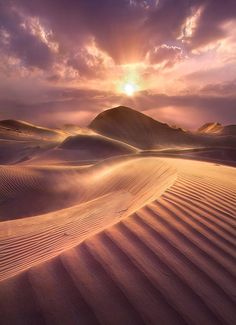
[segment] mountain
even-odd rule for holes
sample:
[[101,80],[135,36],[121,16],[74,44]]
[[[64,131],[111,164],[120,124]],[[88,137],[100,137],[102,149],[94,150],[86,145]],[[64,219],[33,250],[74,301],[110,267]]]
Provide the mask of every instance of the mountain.
[[142,149],[152,149],[164,146],[188,144],[195,140],[194,139],[191,134],[186,132],[181,129],[173,128],[166,124],[159,122],[144,114],[127,107],[120,106],[102,112],[90,123],[89,127],[93,130],[101,134],[127,143]]

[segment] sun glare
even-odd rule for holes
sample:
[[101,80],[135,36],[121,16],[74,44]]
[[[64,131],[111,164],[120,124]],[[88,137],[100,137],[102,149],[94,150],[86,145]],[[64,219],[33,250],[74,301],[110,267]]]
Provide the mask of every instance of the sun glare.
[[128,83],[124,85],[124,89],[123,89],[126,95],[129,96],[133,96],[137,89],[135,88],[137,88],[134,84]]
[[140,77],[140,70],[143,66],[141,67],[137,64],[131,64],[127,65],[120,66],[119,77],[114,83],[115,87],[117,93],[122,94],[129,97],[133,97],[134,96],[143,89],[143,85],[142,81]]

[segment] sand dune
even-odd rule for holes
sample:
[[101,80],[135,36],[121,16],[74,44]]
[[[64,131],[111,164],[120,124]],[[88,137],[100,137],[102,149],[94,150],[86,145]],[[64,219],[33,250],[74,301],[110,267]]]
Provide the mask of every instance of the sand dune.
[[30,139],[20,141],[0,139],[0,165],[10,165],[17,164],[23,162],[28,161],[42,154],[46,151],[51,149],[57,146],[59,142],[51,141],[47,141],[32,139],[34,140],[28,140]]
[[59,165],[67,165],[78,164],[91,161],[93,162],[111,157],[136,153],[137,149],[127,144],[96,134],[76,134],[78,135],[68,137],[60,144],[56,147],[33,159],[31,159],[30,164]]
[[[56,212],[26,219],[5,222],[1,222],[0,236],[1,244],[4,252],[0,264],[0,279],[55,255],[85,238],[88,234],[93,233],[106,226],[117,221],[117,219],[131,214],[142,206],[152,201],[165,191],[168,186],[172,185],[176,177],[176,169],[154,158],[140,158],[111,162],[91,168],[81,170],[76,179],[75,169],[71,175],[68,171],[66,177],[57,182],[56,188],[60,187],[60,182],[67,182],[67,186],[63,187],[62,201],[64,193],[68,193],[68,188],[72,189],[77,192],[77,204],[70,208],[61,210],[59,205]],[[28,204],[22,199],[29,200],[29,194],[24,193],[25,189],[22,184],[17,211],[23,210],[22,214],[26,214],[24,207]],[[31,198],[34,210],[38,206],[37,201],[51,202],[50,194],[48,189],[47,195],[40,199],[36,189],[35,198]],[[34,178],[34,174],[23,174],[24,170],[18,169],[15,173],[20,174],[25,186],[30,186],[30,176]],[[20,186],[16,189],[6,183],[4,191],[7,195],[17,197],[16,191]],[[77,205],[82,201],[86,201],[89,203]],[[142,169],[143,175],[136,177]],[[5,210],[10,210],[11,206],[7,206]],[[12,264],[8,262],[11,256]],[[56,197],[60,196],[59,190]],[[40,187],[34,179],[35,184]],[[47,187],[44,180],[44,187]],[[47,173],[45,178],[49,178]]]
[[108,153],[112,156],[113,156],[118,153],[128,154],[129,153],[135,152],[134,148],[121,142],[110,139],[103,136],[97,135],[84,135],[80,134],[82,135],[71,136],[65,139],[60,146],[60,148],[62,148],[70,150],[77,150],[98,151],[99,154],[101,151],[105,151]]
[[198,132],[203,133],[214,133],[216,134],[221,133],[222,129],[223,131],[223,127],[220,123],[214,122],[210,123],[207,123],[202,126],[198,129]]
[[181,138],[184,144],[185,137],[188,142],[188,138],[185,133],[185,132],[180,129],[172,128],[166,124],[157,121],[141,113],[126,107],[122,106],[107,110],[101,113],[91,122],[89,126],[92,130],[112,138],[128,143],[141,149],[150,149],[169,143],[176,143],[176,139]]
[[225,126],[222,132],[222,134],[227,135],[229,135],[236,136],[236,125],[229,125]]
[[69,134],[61,130],[56,130],[45,128],[28,123],[23,121],[13,120],[4,120],[0,122],[0,164],[14,164],[29,160],[40,155],[46,151],[55,147]]
[[178,149],[185,148],[213,147],[224,148],[235,148],[236,144],[235,137],[228,133],[230,132],[223,133],[216,137],[215,134],[202,132],[204,133],[198,132],[195,133],[187,132],[180,128],[173,127],[155,120],[146,115],[127,107],[120,106],[112,109],[109,109],[101,113],[90,123],[89,127],[93,130],[101,134],[124,142],[143,150],[163,149],[170,148]]
[[[99,135],[90,130],[87,131],[82,129],[76,131],[81,133],[67,137],[68,134],[64,134],[59,137],[49,139],[33,137],[25,139],[20,137],[16,142],[16,135],[11,140],[2,138],[0,133],[0,164],[11,164],[22,163],[26,165],[74,165],[84,164],[86,162],[93,162],[111,157],[135,153],[139,150],[131,146],[122,142]],[[9,134],[5,131],[4,136]]]
[[60,137],[64,135],[63,131],[46,128],[28,123],[24,121],[16,120],[3,120],[1,121],[0,122],[0,138],[10,139],[14,138],[16,141],[17,139],[16,138],[26,138],[26,139],[30,137],[43,138]]
[[[219,125],[207,125],[203,134],[195,134],[161,123],[128,108],[122,107],[102,112],[90,125],[92,130],[68,126],[65,131],[49,130],[19,121],[0,121],[0,324],[7,324],[162,324],[234,324],[236,317],[236,168],[222,165],[222,161],[235,166],[235,138],[232,134],[233,126],[229,126],[228,131],[218,133]],[[177,159],[176,156],[198,160]],[[199,161],[199,159],[211,160],[212,163]]]
[[224,135],[228,135],[235,136],[236,134],[236,125],[231,125],[223,126],[222,124],[218,123],[214,122],[216,123],[207,123],[203,125],[203,126],[198,129],[198,132],[202,133],[213,134]]
[[[0,211],[1,220],[7,220],[32,216],[72,206],[118,190],[125,190],[131,193],[135,194],[135,200],[139,201],[139,187],[144,200],[152,192],[152,188],[157,186],[156,179],[161,171],[165,177],[165,171],[169,171],[168,174],[175,175],[174,169],[152,160],[143,158],[141,159],[118,158],[90,167],[84,168],[72,167],[58,168],[42,167],[0,166],[0,198],[1,202]],[[138,177],[140,167],[144,175]],[[142,164],[142,159],[147,162]],[[145,193],[148,188],[149,192]]]
[[[236,316],[235,301],[236,240],[235,234],[236,216],[236,173],[235,168],[196,161],[176,159],[163,159],[146,157],[141,159],[121,158],[110,161],[107,166],[99,164],[94,171],[95,176],[100,169],[100,183],[111,184],[111,179],[106,174],[108,169],[113,175],[116,169],[121,177],[124,171],[132,172],[128,179],[126,174],[121,182],[114,182],[110,194],[98,189],[104,196],[80,205],[39,217],[2,222],[1,234],[2,254],[1,263],[0,304],[1,321],[5,324],[43,324],[77,324],[144,324],[233,324]],[[11,278],[11,276],[25,269],[26,270]],[[160,172],[163,167],[166,173]]]

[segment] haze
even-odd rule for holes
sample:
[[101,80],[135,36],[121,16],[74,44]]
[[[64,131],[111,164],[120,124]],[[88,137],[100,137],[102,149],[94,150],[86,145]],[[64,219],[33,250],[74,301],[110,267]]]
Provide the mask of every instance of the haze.
[[[4,1],[0,0],[0,119],[20,119],[48,126],[56,126],[67,123],[75,123],[85,127],[101,110],[120,105],[129,106],[162,121],[194,129],[206,122],[219,122],[223,124],[232,124],[236,122],[235,106],[236,92],[236,45],[235,41],[236,15],[236,2],[232,0],[158,0],[86,0],[74,1],[38,0]],[[131,85],[132,96],[127,96],[126,85]]]
[[0,325],[214,325],[234,325],[236,318],[236,82],[236,0],[0,0]]

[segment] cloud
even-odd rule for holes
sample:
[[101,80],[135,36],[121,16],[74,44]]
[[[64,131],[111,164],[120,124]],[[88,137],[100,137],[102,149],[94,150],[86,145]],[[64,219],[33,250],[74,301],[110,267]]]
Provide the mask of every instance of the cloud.
[[159,47],[155,47],[153,50],[148,52],[148,58],[150,63],[152,64],[165,63],[165,67],[170,67],[174,65],[175,63],[180,61],[183,57],[182,49],[180,47],[174,46],[169,46],[165,44],[164,44]]
[[157,119],[189,128],[197,128],[202,124],[211,121],[219,121],[225,124],[229,124],[236,123],[235,108],[236,96],[229,97],[205,95],[193,95],[171,96],[163,94],[151,94],[148,92],[140,92],[136,98],[125,97],[119,94],[94,90],[67,88],[59,87],[57,88],[52,88],[47,95],[47,100],[34,103],[24,103],[23,101],[8,99],[0,101],[0,107],[4,107],[0,115],[0,119],[13,118],[21,119],[49,126],[59,126],[68,123],[76,124],[80,126],[87,126],[92,119],[102,110],[121,105],[128,106],[150,115]]
[[[235,119],[235,82],[229,82],[235,78],[235,64],[236,52],[234,30],[236,18],[236,0],[71,0],[12,0],[8,1],[0,0],[0,73],[1,99],[0,113],[2,117],[21,118],[50,124],[62,122],[63,118],[72,122],[75,115],[79,125],[103,109],[126,103],[132,107],[142,110],[151,110],[168,113],[176,120],[180,110],[186,114],[186,124],[193,117],[192,112],[201,114],[201,118],[228,122]],[[133,99],[125,97],[117,92],[116,83],[122,84],[130,78],[129,69],[135,76],[135,81],[148,92],[141,93]]]
[[50,49],[46,43],[41,40],[38,36],[34,34],[30,27],[25,24],[25,17],[15,10],[14,6],[4,6],[2,1],[0,4],[0,29],[1,33],[0,46],[0,50],[5,53],[12,56],[20,59],[23,65],[31,67],[36,67],[42,69],[48,69],[52,65],[53,59],[53,55]]
[[198,1],[200,5],[201,5],[203,9],[199,18],[196,28],[190,38],[190,48],[198,48],[202,46],[206,45],[212,42],[223,38],[227,36],[224,27],[224,23],[236,19],[236,2],[233,0],[226,0],[223,2],[220,0],[207,0],[203,1]]
[[[78,1],[74,0],[69,1],[63,0],[37,0],[33,1],[27,0],[18,1],[14,0],[7,2],[1,1],[1,28],[10,35],[8,50],[21,58],[24,64],[45,69],[56,60],[61,60],[67,56],[67,63],[84,73],[89,73],[89,67],[85,63],[84,57],[89,56],[85,52],[86,45],[93,40],[98,48],[109,56],[118,64],[123,63],[137,62],[144,59],[147,53],[154,48],[159,49],[159,57],[165,54],[171,56],[180,46],[182,41],[186,42],[186,49],[193,49],[226,36],[226,30],[222,27],[224,23],[236,18],[236,5],[234,0],[225,0],[223,4],[221,0],[178,0],[177,5],[175,0],[161,0],[157,1],[149,0],[144,1],[140,0],[82,0]],[[37,16],[38,23],[45,35],[49,35],[47,42],[43,41],[39,34],[33,33],[32,24],[26,23],[27,19],[31,20]],[[54,54],[50,45],[54,41],[58,46],[58,52]],[[198,13],[198,20],[195,19],[196,13]],[[190,28],[192,33],[186,33]]]
[[[229,82],[216,83],[208,84],[201,88],[200,91],[203,94],[219,96],[220,95],[225,97],[230,96],[235,96],[236,94],[236,79],[233,80]],[[236,104],[235,107],[236,109]]]

